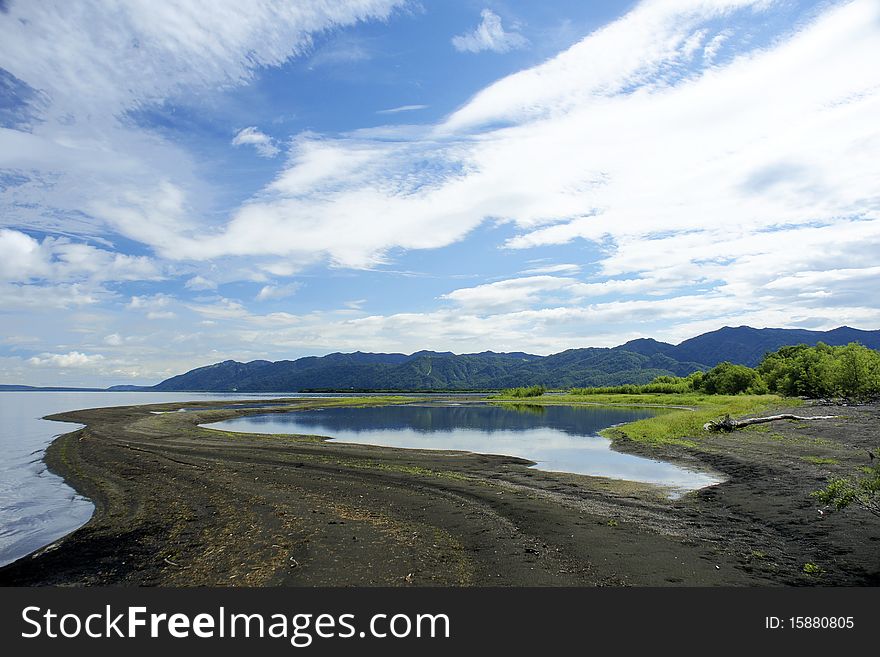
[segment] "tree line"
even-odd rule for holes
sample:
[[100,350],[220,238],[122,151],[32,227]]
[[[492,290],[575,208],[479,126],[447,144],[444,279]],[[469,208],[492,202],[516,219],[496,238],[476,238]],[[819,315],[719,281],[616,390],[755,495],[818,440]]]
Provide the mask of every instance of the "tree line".
[[830,346],[821,342],[814,346],[802,345],[785,346],[774,352],[767,353],[756,368],[726,362],[722,362],[706,372],[696,371],[685,377],[659,376],[646,385],[627,385],[602,388],[573,388],[571,394],[656,393],[681,393],[696,392],[725,395],[774,393],[785,396],[799,396],[811,398],[841,398],[861,400],[880,396],[880,353],[855,342],[842,346]]

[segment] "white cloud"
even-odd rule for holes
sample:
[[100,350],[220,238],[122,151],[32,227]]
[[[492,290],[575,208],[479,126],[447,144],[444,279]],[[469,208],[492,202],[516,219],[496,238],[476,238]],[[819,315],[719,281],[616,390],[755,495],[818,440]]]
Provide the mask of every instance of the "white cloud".
[[430,106],[421,104],[413,104],[409,105],[405,105],[392,108],[385,109],[377,111],[378,114],[395,114],[405,112],[417,111],[426,109]]
[[171,304],[173,300],[171,296],[161,293],[152,295],[132,296],[126,308],[140,310],[154,310],[164,308]]
[[484,313],[501,310],[525,309],[540,304],[551,306],[555,304],[567,305],[587,298],[611,295],[618,297],[665,292],[679,288],[693,281],[673,280],[660,281],[651,279],[637,278],[586,283],[573,278],[543,275],[503,280],[468,288],[460,288],[442,296],[442,299],[453,301],[467,309]]
[[76,243],[67,238],[45,237],[40,241],[20,231],[0,228],[0,280],[10,282],[27,282],[35,280],[50,280],[54,282],[67,282],[88,280],[93,282],[129,280],[156,280],[162,277],[157,264],[149,257],[118,254],[83,243]]
[[[752,50],[735,35],[774,3],[761,0],[651,0],[542,64],[497,81],[437,125],[383,127],[339,135],[300,134],[274,180],[218,226],[202,208],[195,166],[183,151],[107,115],[179,93],[150,69],[129,88],[114,88],[125,72],[88,70],[99,62],[109,70],[131,33],[123,19],[119,31],[59,25],[53,4],[15,3],[14,10],[41,12],[46,30],[66,38],[65,51],[80,52],[79,40],[97,50],[63,61],[56,77],[42,64],[63,48],[34,38],[35,54],[17,55],[23,79],[46,95],[34,133],[0,129],[0,167],[31,172],[30,181],[5,192],[3,220],[19,227],[54,225],[94,235],[96,221],[155,249],[157,257],[118,261],[110,250],[62,238],[35,239],[19,229],[0,233],[0,305],[36,313],[70,307],[72,319],[118,298],[99,284],[107,270],[127,281],[164,275],[158,258],[212,261],[213,267],[183,266],[191,291],[246,274],[271,296],[280,288],[267,275],[283,278],[324,261],[347,267],[374,267],[399,249],[433,249],[464,239],[483,222],[505,223],[514,236],[505,245],[529,257],[529,249],[587,241],[583,263],[569,246],[562,265],[536,263],[513,278],[446,290],[435,310],[366,315],[359,304],[329,313],[253,315],[240,301],[212,298],[188,306],[143,295],[119,325],[79,319],[81,327],[100,326],[94,346],[67,341],[86,353],[115,346],[99,336],[124,334],[126,352],[145,317],[176,312],[182,322],[195,314],[193,337],[177,342],[161,321],[150,327],[154,348],[136,356],[154,363],[149,376],[176,373],[198,353],[202,364],[227,357],[281,357],[345,349],[410,351],[426,347],[459,351],[518,349],[547,353],[574,346],[616,344],[643,334],[675,341],[724,324],[827,327],[880,325],[874,285],[880,241],[880,135],[880,69],[864,65],[880,58],[880,13],[874,0],[828,3],[812,19]],[[249,26],[230,21],[222,29],[241,34],[243,46],[213,57],[208,39],[179,54],[163,55],[161,73],[201,93],[246,79],[255,70],[246,57]],[[112,88],[96,120],[76,98],[96,75],[96,89]],[[287,52],[283,28],[264,50]],[[83,82],[64,76],[78,60],[86,71]],[[179,31],[201,30],[186,10]],[[380,3],[361,2],[359,8],[381,18]],[[24,40],[0,43],[1,58]],[[217,5],[229,19],[240,9]],[[63,350],[57,340],[35,349]],[[41,215],[30,208],[40,203],[52,207]],[[294,43],[307,48],[307,30]],[[4,33],[23,29],[5,22]],[[84,208],[93,218],[70,213]]]
[[217,288],[217,283],[200,275],[196,275],[185,282],[185,288],[197,291],[213,290]]
[[296,282],[284,285],[267,285],[262,287],[256,297],[256,301],[264,301],[284,299],[294,295],[301,287],[301,283]]
[[38,356],[31,357],[28,361],[31,365],[41,367],[76,368],[89,367],[104,360],[104,356],[100,354],[95,354],[89,355],[76,351],[72,351],[65,354],[55,354],[45,353]]
[[581,266],[573,263],[564,263],[566,264],[546,265],[541,265],[524,270],[519,273],[526,274],[556,274],[575,275],[581,272]]
[[[234,0],[179,0],[157,4],[144,0],[118,3],[107,0],[85,0],[75,5],[61,1],[11,3],[0,15],[0,66],[32,90],[23,111],[33,119],[20,129],[0,128],[0,169],[11,171],[22,180],[0,194],[0,224],[51,231],[96,235],[115,232],[158,249],[168,246],[178,233],[195,234],[210,227],[211,196],[200,177],[199,167],[188,151],[148,129],[139,128],[139,112],[166,102],[196,105],[214,102],[217,93],[249,82],[260,69],[281,64],[310,50],[313,35],[366,20],[384,19],[407,0],[349,0],[331,3],[316,0],[288,3],[260,0],[243,4]],[[273,143],[255,144],[264,153],[272,152]]]
[[167,320],[176,318],[176,313],[169,311],[150,311],[146,313],[146,318],[149,320]]
[[145,317],[149,320],[164,320],[176,318],[177,314],[168,307],[174,303],[175,299],[169,295],[162,293],[151,295],[133,296],[126,307],[126,309],[143,311]]
[[369,42],[364,39],[345,34],[338,36],[323,46],[308,59],[308,67],[312,69],[326,67],[343,66],[372,59],[373,54]]
[[8,311],[25,309],[52,310],[79,308],[99,304],[113,299],[115,295],[102,287],[79,283],[39,284],[0,283],[0,307]]
[[48,96],[53,109],[60,112],[83,107],[102,116],[184,93],[247,82],[258,68],[278,65],[310,48],[313,34],[363,20],[387,17],[400,0],[351,0],[329,3],[318,0],[282,3],[265,0],[243,4],[234,0],[189,0],[157,4],[148,0],[131,0],[121,4],[98,0],[82,0],[73,13],[66,2],[14,2],[0,16],[0,23],[4,36],[0,52],[0,65],[18,78]]
[[258,130],[256,127],[251,126],[241,130],[236,134],[231,143],[235,146],[250,145],[254,147],[259,155],[263,157],[270,158],[274,157],[281,151],[275,143],[274,139]]
[[722,31],[714,36],[705,46],[703,50],[703,58],[707,63],[711,63],[717,58],[718,54],[726,42],[731,38],[731,31]]
[[224,298],[221,298],[215,302],[207,304],[194,304],[189,306],[189,308],[199,314],[212,320],[228,320],[249,317],[249,312],[240,302]]
[[[765,7],[767,3],[730,0],[725,2],[647,3],[543,65],[511,76],[488,88],[434,129],[403,131],[395,141],[366,132],[330,139],[302,134],[287,166],[262,194],[241,208],[221,232],[205,238],[176,240],[167,250],[179,257],[210,258],[225,254],[293,256],[305,260],[317,254],[349,267],[372,267],[390,248],[436,248],[458,241],[485,219],[510,220],[522,229],[508,244],[515,248],[564,243],[578,238],[625,240],[663,231],[704,230],[707,223],[761,229],[779,224],[822,221],[876,210],[877,142],[873,139],[880,73],[862,66],[865,54],[878,49],[875,4],[862,0],[830,10],[787,40],[705,71],[669,78],[692,46],[687,39],[721,17],[734,21],[736,7]],[[471,131],[487,121],[506,125],[474,135]]]
[[488,50],[498,53],[503,53],[516,49],[522,48],[528,45],[528,40],[516,31],[505,31],[500,17],[489,9],[484,9],[481,13],[481,23],[471,32],[456,36],[452,38],[452,45],[460,52],[468,52],[475,53]]

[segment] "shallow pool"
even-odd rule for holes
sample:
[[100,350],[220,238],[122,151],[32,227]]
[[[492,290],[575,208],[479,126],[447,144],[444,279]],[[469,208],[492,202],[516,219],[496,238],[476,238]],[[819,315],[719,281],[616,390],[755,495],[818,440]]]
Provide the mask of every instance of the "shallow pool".
[[454,450],[521,457],[534,462],[539,469],[650,483],[670,487],[675,495],[719,483],[722,479],[717,475],[688,469],[669,463],[614,451],[609,440],[598,435],[601,429],[655,415],[660,411],[656,409],[521,405],[451,404],[423,404],[359,408],[349,407],[309,410],[244,417],[203,425],[210,428],[252,433],[277,433],[321,435],[345,442],[404,448]]

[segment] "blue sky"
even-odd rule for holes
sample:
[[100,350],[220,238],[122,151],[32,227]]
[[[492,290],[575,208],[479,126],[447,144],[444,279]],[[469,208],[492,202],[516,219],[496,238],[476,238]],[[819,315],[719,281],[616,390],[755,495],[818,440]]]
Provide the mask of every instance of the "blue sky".
[[362,0],[270,2],[4,2],[0,14],[0,382],[51,385],[147,384],[222,359],[290,358],[336,351],[513,350],[547,354],[574,347],[615,345],[642,335],[675,342],[726,324],[828,329],[839,325],[880,328],[880,121],[880,43],[880,4],[875,0],[800,2],[789,0],[656,0],[643,2]]

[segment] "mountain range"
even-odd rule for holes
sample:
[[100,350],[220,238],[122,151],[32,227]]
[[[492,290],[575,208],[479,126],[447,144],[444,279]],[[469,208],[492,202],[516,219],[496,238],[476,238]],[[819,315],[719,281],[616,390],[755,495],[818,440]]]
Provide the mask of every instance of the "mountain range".
[[786,345],[824,343],[837,346],[857,342],[874,349],[880,349],[880,330],[866,331],[843,326],[829,331],[763,328],[727,327],[691,338],[675,345],[647,338],[636,339],[612,348],[578,348],[546,356],[520,352],[498,353],[490,351],[459,355],[448,352],[421,351],[409,355],[398,353],[333,353],[325,356],[276,361],[257,360],[245,363],[229,360],[196,369],[168,379],[152,387],[116,386],[109,390],[201,391],[216,392],[278,392],[318,390],[482,390],[541,384],[551,388],[602,386],[646,383],[660,375],[684,376],[696,370],[706,370],[723,361],[755,366],[765,354]]

